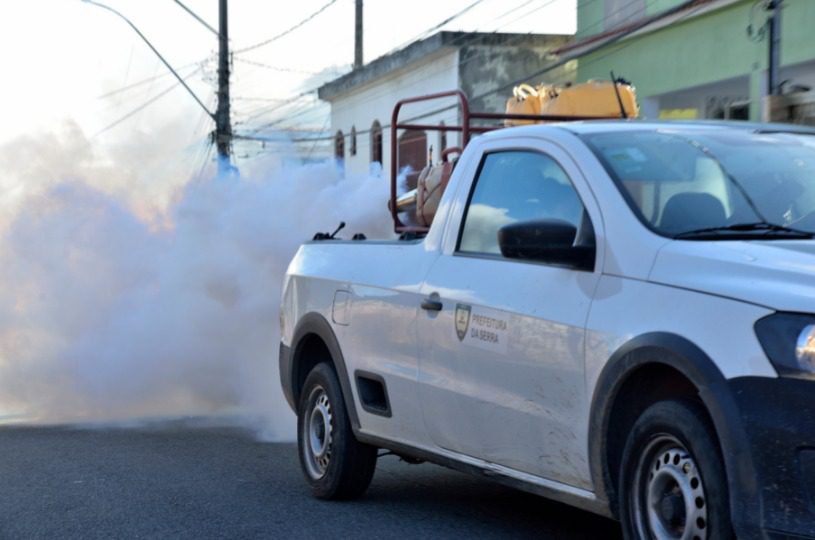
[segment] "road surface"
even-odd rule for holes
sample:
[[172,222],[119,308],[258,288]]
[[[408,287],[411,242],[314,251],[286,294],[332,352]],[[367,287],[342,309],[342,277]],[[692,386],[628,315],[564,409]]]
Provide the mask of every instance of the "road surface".
[[465,538],[614,539],[621,536],[615,523],[581,511],[433,465],[409,465],[392,456],[381,458],[371,487],[364,499],[352,502],[321,502],[312,498],[303,482],[294,445],[258,442],[247,432],[225,428],[196,428],[179,422],[146,428],[128,429],[23,428],[10,426],[0,429],[0,512],[0,539],[170,538],[175,539],[252,538]]

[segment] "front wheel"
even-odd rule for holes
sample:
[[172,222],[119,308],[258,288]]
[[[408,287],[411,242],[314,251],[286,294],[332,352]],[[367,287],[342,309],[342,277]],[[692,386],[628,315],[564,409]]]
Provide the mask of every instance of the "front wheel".
[[377,458],[377,448],[358,442],[354,436],[345,407],[340,385],[332,366],[321,362],[309,373],[303,387],[298,408],[298,444],[301,466],[315,496],[325,499],[348,499],[357,497],[363,494],[372,480]]
[[694,402],[677,400],[659,402],[646,409],[633,426],[626,443],[621,464],[619,489],[620,519],[626,539],[682,540],[733,539],[729,510],[728,490],[722,461],[714,433],[702,408]]

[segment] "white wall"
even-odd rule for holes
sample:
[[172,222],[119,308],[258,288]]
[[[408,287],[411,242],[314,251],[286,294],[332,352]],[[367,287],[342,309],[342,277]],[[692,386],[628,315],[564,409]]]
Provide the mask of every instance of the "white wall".
[[[355,88],[347,94],[333,99],[331,109],[331,123],[333,135],[340,129],[345,135],[345,168],[348,173],[366,173],[370,170],[371,142],[369,131],[374,121],[378,120],[383,127],[383,178],[388,180],[390,172],[390,129],[391,117],[394,105],[398,100],[410,97],[455,89],[459,87],[458,74],[458,52],[455,48],[437,53],[406,69],[398,70],[359,88]],[[453,99],[404,106],[400,115],[401,121],[457,102]],[[459,123],[457,108],[416,121],[425,124],[437,124],[442,121],[449,125]],[[434,147],[434,162],[438,157],[439,138],[437,132],[428,132],[428,144]],[[355,156],[350,156],[350,133],[353,125],[357,128],[357,152]],[[458,145],[459,135],[452,133],[447,134],[448,147]]]

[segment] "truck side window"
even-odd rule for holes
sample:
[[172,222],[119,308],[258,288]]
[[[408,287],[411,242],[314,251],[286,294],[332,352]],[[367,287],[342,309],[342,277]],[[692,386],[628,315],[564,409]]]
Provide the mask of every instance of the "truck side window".
[[484,158],[465,215],[459,246],[459,252],[501,255],[497,237],[498,230],[505,225],[515,222],[537,219],[556,219],[566,221],[579,229],[583,215],[583,205],[569,178],[557,162],[544,154],[533,151],[503,151],[487,154]]

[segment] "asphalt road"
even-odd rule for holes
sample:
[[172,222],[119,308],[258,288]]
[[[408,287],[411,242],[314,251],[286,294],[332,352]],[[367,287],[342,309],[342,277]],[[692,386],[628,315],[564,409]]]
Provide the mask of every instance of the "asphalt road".
[[381,458],[371,487],[365,498],[350,503],[322,502],[312,498],[303,482],[294,445],[257,442],[249,433],[232,429],[197,429],[175,423],[146,429],[0,428],[0,539],[170,538],[175,539],[241,538],[470,538],[611,539],[621,537],[616,523],[572,508],[433,465],[408,465],[391,456]]

